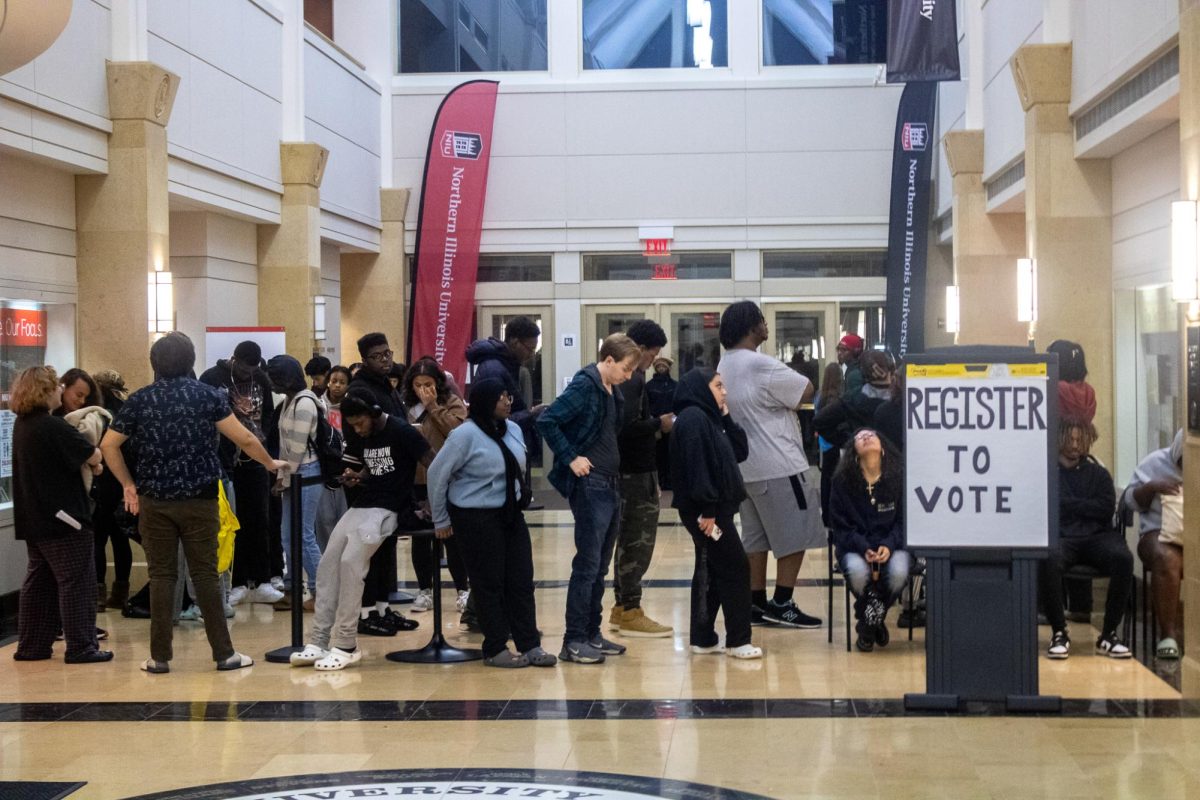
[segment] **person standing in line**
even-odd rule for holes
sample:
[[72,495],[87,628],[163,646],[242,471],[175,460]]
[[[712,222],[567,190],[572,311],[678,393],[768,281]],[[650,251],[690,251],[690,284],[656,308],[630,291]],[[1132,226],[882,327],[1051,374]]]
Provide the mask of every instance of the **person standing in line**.
[[[268,362],[268,371],[273,387],[285,396],[279,418],[279,458],[288,463],[288,469],[276,478],[276,489],[282,492],[281,543],[286,558],[291,559],[293,492],[301,492],[301,544],[303,571],[307,577],[307,587],[310,595],[315,595],[317,571],[321,555],[315,532],[318,505],[324,490],[321,482],[305,485],[306,479],[321,477],[321,465],[314,446],[323,405],[315,393],[306,388],[306,382],[297,359],[287,355],[277,355]],[[302,602],[306,611],[313,611],[313,599],[304,600],[301,579],[301,564],[286,564],[285,583],[285,598],[275,607],[289,609],[292,602]]]
[[304,374],[311,379],[311,391],[319,398],[323,398],[327,390],[328,381],[332,366],[330,360],[323,356],[313,356],[306,364],[304,368]]
[[100,451],[67,422],[53,414],[61,404],[63,388],[51,367],[26,368],[13,384],[8,406],[17,416],[13,429],[12,450],[13,512],[16,539],[26,543],[28,562],[19,597],[17,661],[50,660],[55,637],[61,629],[66,644],[65,663],[73,664],[111,661],[113,652],[98,649],[96,622],[94,551],[91,511],[81,472],[82,468],[97,476],[103,470]]
[[[813,387],[809,380],[778,360],[756,351],[768,337],[767,323],[758,305],[748,300],[732,304],[722,314],[719,326],[720,343],[727,350],[717,369],[728,389],[727,403],[734,420],[746,431],[750,455],[740,466],[748,497],[740,507],[743,530],[743,542],[751,563],[752,614],[755,621],[795,628],[819,628],[823,621],[802,611],[794,601],[794,586],[807,549],[826,546],[827,536],[819,520],[819,496],[808,490],[807,461],[796,411],[813,396]],[[777,558],[775,596],[767,600],[766,581],[768,551]]]
[[[675,400],[676,422],[671,443],[671,469],[676,479],[672,502],[694,543],[695,563],[691,588],[691,628],[689,636],[691,653],[699,655],[725,653],[737,659],[761,659],[762,649],[751,644],[750,566],[733,518],[746,496],[738,464],[749,455],[746,434],[729,415],[722,376],[706,368],[695,368],[681,378]],[[718,610],[724,609],[726,642],[722,645],[714,627]]]
[[[272,585],[270,497],[271,479],[266,469],[244,449],[240,448],[227,436],[220,441],[219,454],[224,473],[232,480],[233,494],[231,501],[240,524],[235,551],[229,604],[235,606],[243,602],[273,604],[283,599],[283,593]],[[200,382],[224,391],[237,420],[253,435],[260,445],[265,444],[267,427],[274,413],[274,403],[269,380],[261,368],[261,347],[250,339],[236,345],[232,358],[220,361],[200,375]]]
[[[101,443],[105,461],[122,486],[126,510],[139,516],[139,523],[150,579],[151,655],[140,667],[148,673],[167,673],[173,655],[172,644],[178,552],[181,543],[218,671],[252,666],[253,659],[234,650],[225,620],[220,581],[217,571],[217,537],[219,528],[218,483],[222,475],[216,444],[218,432],[270,473],[287,468],[285,462],[272,459],[257,438],[230,410],[227,396],[189,377],[196,357],[191,340],[182,333],[172,331],[151,346],[150,359],[156,380],[129,397]],[[131,439],[138,454],[136,478],[130,474],[122,454],[122,444]]]
[[568,588],[564,642],[559,659],[579,663],[601,663],[607,655],[621,655],[627,649],[602,637],[600,630],[605,579],[620,525],[619,457],[617,433],[623,410],[623,397],[615,388],[629,379],[642,353],[636,343],[625,334],[612,334],[602,342],[598,360],[578,371],[566,389],[538,418],[537,428],[555,454],[549,481],[569,502],[574,518],[575,555]]
[[[840,450],[822,436],[818,436],[820,452],[819,470],[821,478],[820,490],[821,494],[821,517],[824,525],[829,528],[829,501],[831,489],[831,482],[839,462]],[[822,409],[839,402],[843,387],[843,376],[840,364],[830,362],[825,369],[820,390],[814,402],[814,410],[818,415]]]
[[[452,431],[429,470],[429,499],[437,537],[448,542],[457,540],[470,568],[480,625],[484,633],[483,652],[485,665],[502,668],[552,667],[558,660],[543,649],[536,621],[531,537],[521,509],[528,501],[528,487],[524,481],[524,441],[519,427],[507,419],[512,402],[499,379],[486,379],[472,383],[469,421]],[[510,636],[517,648],[516,654],[507,647]]]
[[[654,374],[646,384],[646,392],[650,416],[661,417],[666,414],[672,414],[677,381],[672,378],[670,373],[673,363],[672,359],[660,355],[652,364]],[[670,433],[662,431],[656,443],[656,465],[660,489],[666,491],[672,489],[670,473],[670,457],[669,453]]]
[[[397,569],[396,538],[393,532],[387,541],[373,551],[368,571],[363,583],[358,634],[374,636],[394,636],[397,632],[416,629],[420,623],[393,610],[389,604],[390,595],[397,587]],[[380,332],[365,333],[356,343],[364,364],[350,382],[350,390],[365,391],[382,412],[403,422],[405,414],[401,397],[390,379],[396,365],[386,335]],[[360,435],[354,426],[342,425],[348,453],[361,447]],[[356,504],[354,484],[347,484],[347,500],[352,507]]]
[[624,409],[618,436],[620,463],[621,519],[614,557],[614,604],[609,620],[609,628],[629,637],[660,638],[672,636],[673,629],[647,616],[641,606],[643,577],[649,569],[655,545],[659,515],[659,489],[656,468],[656,448],[658,437],[671,431],[675,414],[651,415],[646,390],[645,371],[658,356],[667,339],[664,329],[651,320],[638,320],[626,333],[639,347],[640,359],[630,379],[620,385]]
[[[407,413],[407,421],[420,431],[436,455],[450,434],[467,420],[467,408],[463,401],[449,391],[445,378],[446,374],[434,359],[424,356],[410,367],[402,384],[402,397]],[[418,580],[418,594],[411,607],[413,613],[433,610],[433,586],[435,570],[440,569],[434,543],[430,537],[414,537],[412,541],[412,564]],[[457,592],[456,609],[461,614],[466,607],[469,597],[468,570],[455,538],[445,540],[445,558]],[[418,467],[414,489],[415,497],[419,503],[428,500],[426,469]]]
[[865,343],[861,336],[851,333],[847,333],[841,338],[836,346],[836,358],[843,374],[843,397],[848,397],[853,395],[861,389],[864,383],[864,379],[859,363],[865,347]]
[[426,441],[414,427],[382,410],[370,392],[355,386],[342,402],[344,426],[356,434],[346,453],[346,463],[361,465],[359,469],[347,468],[342,477],[347,486],[358,486],[352,506],[335,526],[318,570],[315,613],[305,649],[290,656],[292,666],[313,666],[319,671],[338,671],[361,661],[362,653],[357,644],[363,583],[373,552],[392,541],[401,514],[411,510],[412,487],[417,464],[428,466],[434,457]]
[[[334,526],[348,508],[344,488],[340,483],[329,483],[323,487],[318,507],[315,528],[315,534],[320,551],[324,553]],[[331,368],[327,383],[327,390],[322,399],[325,406],[328,421],[333,428],[344,435],[340,405],[348,390],[351,377],[348,367],[339,365]]]
[[[104,583],[107,569],[106,544],[111,543],[114,565],[114,579],[103,605],[109,609],[122,610],[129,597],[129,583],[133,559],[132,549],[126,527],[117,521],[119,514],[129,519],[123,508],[122,488],[109,470],[104,470],[93,482],[92,498],[95,502],[93,517],[96,533],[96,566],[98,583]],[[115,420],[127,396],[127,390],[120,374],[110,369],[93,375],[101,394],[103,406]],[[123,451],[127,465],[132,463],[132,447],[127,446]]]

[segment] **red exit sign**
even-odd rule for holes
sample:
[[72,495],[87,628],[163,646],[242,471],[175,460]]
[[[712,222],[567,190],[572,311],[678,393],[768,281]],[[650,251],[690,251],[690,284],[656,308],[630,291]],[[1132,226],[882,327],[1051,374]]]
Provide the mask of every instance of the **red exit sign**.
[[657,263],[651,265],[653,271],[652,276],[652,280],[677,280],[677,265],[672,263]]
[[672,240],[668,238],[649,238],[643,240],[644,250],[642,255],[649,256],[663,256],[670,255],[670,251]]

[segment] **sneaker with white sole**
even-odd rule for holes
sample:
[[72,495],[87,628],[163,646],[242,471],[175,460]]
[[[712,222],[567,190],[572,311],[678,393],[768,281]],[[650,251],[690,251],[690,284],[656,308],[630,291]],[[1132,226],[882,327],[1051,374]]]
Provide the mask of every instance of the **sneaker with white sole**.
[[589,642],[590,646],[605,655],[622,655],[626,652],[627,648],[623,645],[608,640],[601,635],[594,638]]
[[289,660],[290,666],[311,666],[328,655],[329,651],[310,643],[301,651],[290,655]]
[[410,606],[410,611],[416,613],[427,612],[433,609],[433,594],[432,589],[419,589],[417,594]]
[[559,661],[587,664],[603,663],[606,657],[601,651],[585,641],[565,642],[559,655]]
[[280,576],[273,576],[270,580],[270,585],[278,591],[283,592],[285,588],[284,579]]
[[726,652],[726,648],[719,643],[712,646],[690,645],[690,650],[692,654],[700,655],[715,654],[723,654]]
[[269,604],[273,605],[284,598],[284,593],[268,583],[258,585],[247,592],[244,602],[259,604]]
[[362,652],[358,649],[348,652],[335,647],[330,650],[324,657],[314,663],[314,668],[319,671],[337,671],[358,663],[362,657]]
[[1096,643],[1096,648],[1097,652],[1110,658],[1119,659],[1126,659],[1132,657],[1132,653],[1129,647],[1122,642],[1117,636],[1116,632],[1112,632],[1101,636]]
[[663,638],[670,637],[673,633],[673,629],[669,626],[664,625],[647,616],[642,608],[636,607],[623,610],[619,627],[619,633],[623,636],[638,638]]
[[793,599],[781,605],[770,599],[763,611],[763,618],[765,622],[786,627],[805,629],[813,629],[822,627],[823,621],[819,618],[807,614],[800,610]]
[[726,651],[729,656],[736,659],[747,660],[760,659],[763,655],[763,649],[748,643]]
[[1050,644],[1047,653],[1047,657],[1051,659],[1065,659],[1069,657],[1070,645],[1070,640],[1066,630],[1053,631]]
[[248,586],[243,585],[232,587],[228,594],[227,603],[230,607],[238,605],[244,602],[249,592]]
[[611,610],[607,624],[610,631],[616,632],[620,630],[624,607],[621,605],[614,605]]
[[458,591],[455,605],[457,612],[461,614],[466,609],[470,594],[470,589]]
[[202,621],[203,618],[200,609],[197,605],[193,604],[181,612],[178,618],[181,621]]

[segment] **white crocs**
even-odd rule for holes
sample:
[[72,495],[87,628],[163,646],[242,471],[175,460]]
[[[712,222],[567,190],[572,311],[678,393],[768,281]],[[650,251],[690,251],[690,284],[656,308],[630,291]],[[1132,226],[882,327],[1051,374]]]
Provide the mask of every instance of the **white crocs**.
[[289,660],[290,665],[299,667],[306,666],[311,666],[328,655],[330,652],[310,642],[301,652],[291,654]]
[[710,646],[690,645],[690,650],[692,654],[700,655],[713,654],[722,654],[726,652],[726,648],[719,644]]
[[741,646],[727,650],[727,654],[731,657],[744,660],[758,659],[762,657],[764,651],[759,647],[750,644],[746,644]]
[[314,663],[315,669],[319,671],[337,671],[357,663],[361,660],[362,655],[361,651],[357,649],[351,652],[344,651],[335,647],[330,650],[327,655]]

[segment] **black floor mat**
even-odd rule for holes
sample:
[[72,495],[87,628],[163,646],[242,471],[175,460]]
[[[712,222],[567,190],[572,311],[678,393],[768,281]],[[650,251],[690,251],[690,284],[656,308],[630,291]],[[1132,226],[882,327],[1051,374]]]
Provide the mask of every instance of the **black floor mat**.
[[85,782],[68,783],[64,782],[0,781],[0,797],[4,800],[58,800],[72,794],[84,786]]

